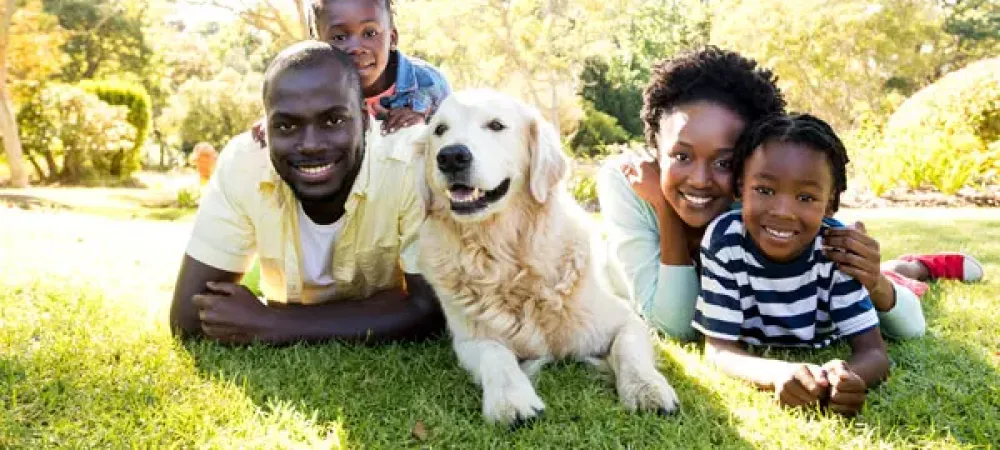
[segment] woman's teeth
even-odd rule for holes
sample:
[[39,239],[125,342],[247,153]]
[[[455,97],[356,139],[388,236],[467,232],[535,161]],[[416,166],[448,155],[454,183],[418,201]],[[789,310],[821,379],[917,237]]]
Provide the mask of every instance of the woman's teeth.
[[698,196],[687,194],[681,193],[682,197],[687,201],[697,206],[703,206],[707,204],[714,199],[713,197],[703,196]]
[[765,231],[774,236],[780,239],[785,239],[789,238],[795,234],[797,234],[793,231],[782,231],[767,227],[764,227]]

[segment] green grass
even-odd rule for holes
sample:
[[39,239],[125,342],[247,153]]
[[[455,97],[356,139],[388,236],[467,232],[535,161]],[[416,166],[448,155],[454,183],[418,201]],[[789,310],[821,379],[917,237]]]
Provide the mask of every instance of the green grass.
[[[923,339],[889,345],[894,367],[890,380],[872,392],[862,416],[852,420],[814,410],[786,410],[776,406],[771,395],[726,378],[703,362],[699,346],[661,342],[661,366],[682,398],[682,413],[673,419],[625,413],[606,377],[578,363],[557,364],[542,371],[537,388],[548,407],[545,417],[533,426],[513,433],[486,425],[480,415],[480,392],[457,364],[447,342],[367,348],[335,344],[271,348],[260,346],[229,348],[205,342],[180,342],[171,338],[165,325],[167,298],[138,299],[123,290],[107,291],[97,281],[39,273],[25,278],[0,275],[0,448],[96,447],[101,448],[197,447],[218,448],[755,448],[988,448],[1000,442],[1000,232],[1000,221],[956,221],[930,225],[914,221],[869,221],[870,231],[881,240],[885,256],[954,247],[979,254],[987,267],[987,284],[938,283],[924,300],[930,333]],[[815,354],[778,352],[783,356],[821,361],[833,356],[846,356],[849,350],[842,346]],[[427,431],[424,441],[413,438],[411,430],[420,421]]]

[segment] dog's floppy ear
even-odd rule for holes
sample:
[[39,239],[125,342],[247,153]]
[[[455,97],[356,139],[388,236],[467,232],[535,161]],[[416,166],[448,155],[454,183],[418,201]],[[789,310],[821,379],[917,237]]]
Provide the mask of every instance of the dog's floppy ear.
[[550,193],[568,173],[568,161],[562,151],[558,133],[553,126],[543,119],[538,111],[534,111],[531,122],[528,128],[528,141],[530,156],[529,181],[529,188],[534,198],[540,203],[546,203]]
[[415,178],[416,188],[421,198],[425,211],[429,211],[432,203],[432,194],[427,181],[427,169],[426,164],[427,156],[430,151],[430,134],[428,129],[421,133],[413,143],[413,163],[417,172]]

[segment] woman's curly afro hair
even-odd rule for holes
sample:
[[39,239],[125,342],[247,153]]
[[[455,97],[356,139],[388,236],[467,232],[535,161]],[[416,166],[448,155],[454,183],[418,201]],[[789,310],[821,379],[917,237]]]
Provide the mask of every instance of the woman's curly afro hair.
[[784,113],[785,101],[776,84],[777,78],[770,70],[759,68],[756,62],[732,51],[724,50],[714,46],[708,46],[702,49],[688,52],[661,61],[654,66],[649,83],[644,91],[642,114],[646,144],[652,149],[657,149],[656,137],[659,131],[659,123],[662,115],[681,105],[697,101],[709,101],[716,102],[737,112],[749,124],[769,115]]

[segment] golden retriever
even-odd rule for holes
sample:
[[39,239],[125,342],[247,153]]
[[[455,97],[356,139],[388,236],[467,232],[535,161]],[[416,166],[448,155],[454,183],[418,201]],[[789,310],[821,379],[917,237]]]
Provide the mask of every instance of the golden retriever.
[[562,184],[569,168],[555,131],[534,108],[491,90],[458,91],[447,98],[428,124],[417,153],[423,156],[424,176],[419,185],[428,212],[419,237],[420,267],[441,301],[459,362],[483,388],[483,413],[488,421],[517,427],[540,414],[545,409],[530,380],[545,362],[568,357],[610,366],[615,375],[618,394],[626,408],[671,414],[679,407],[676,393],[655,366],[655,356],[647,327],[628,304],[600,288],[591,254],[591,220]]

